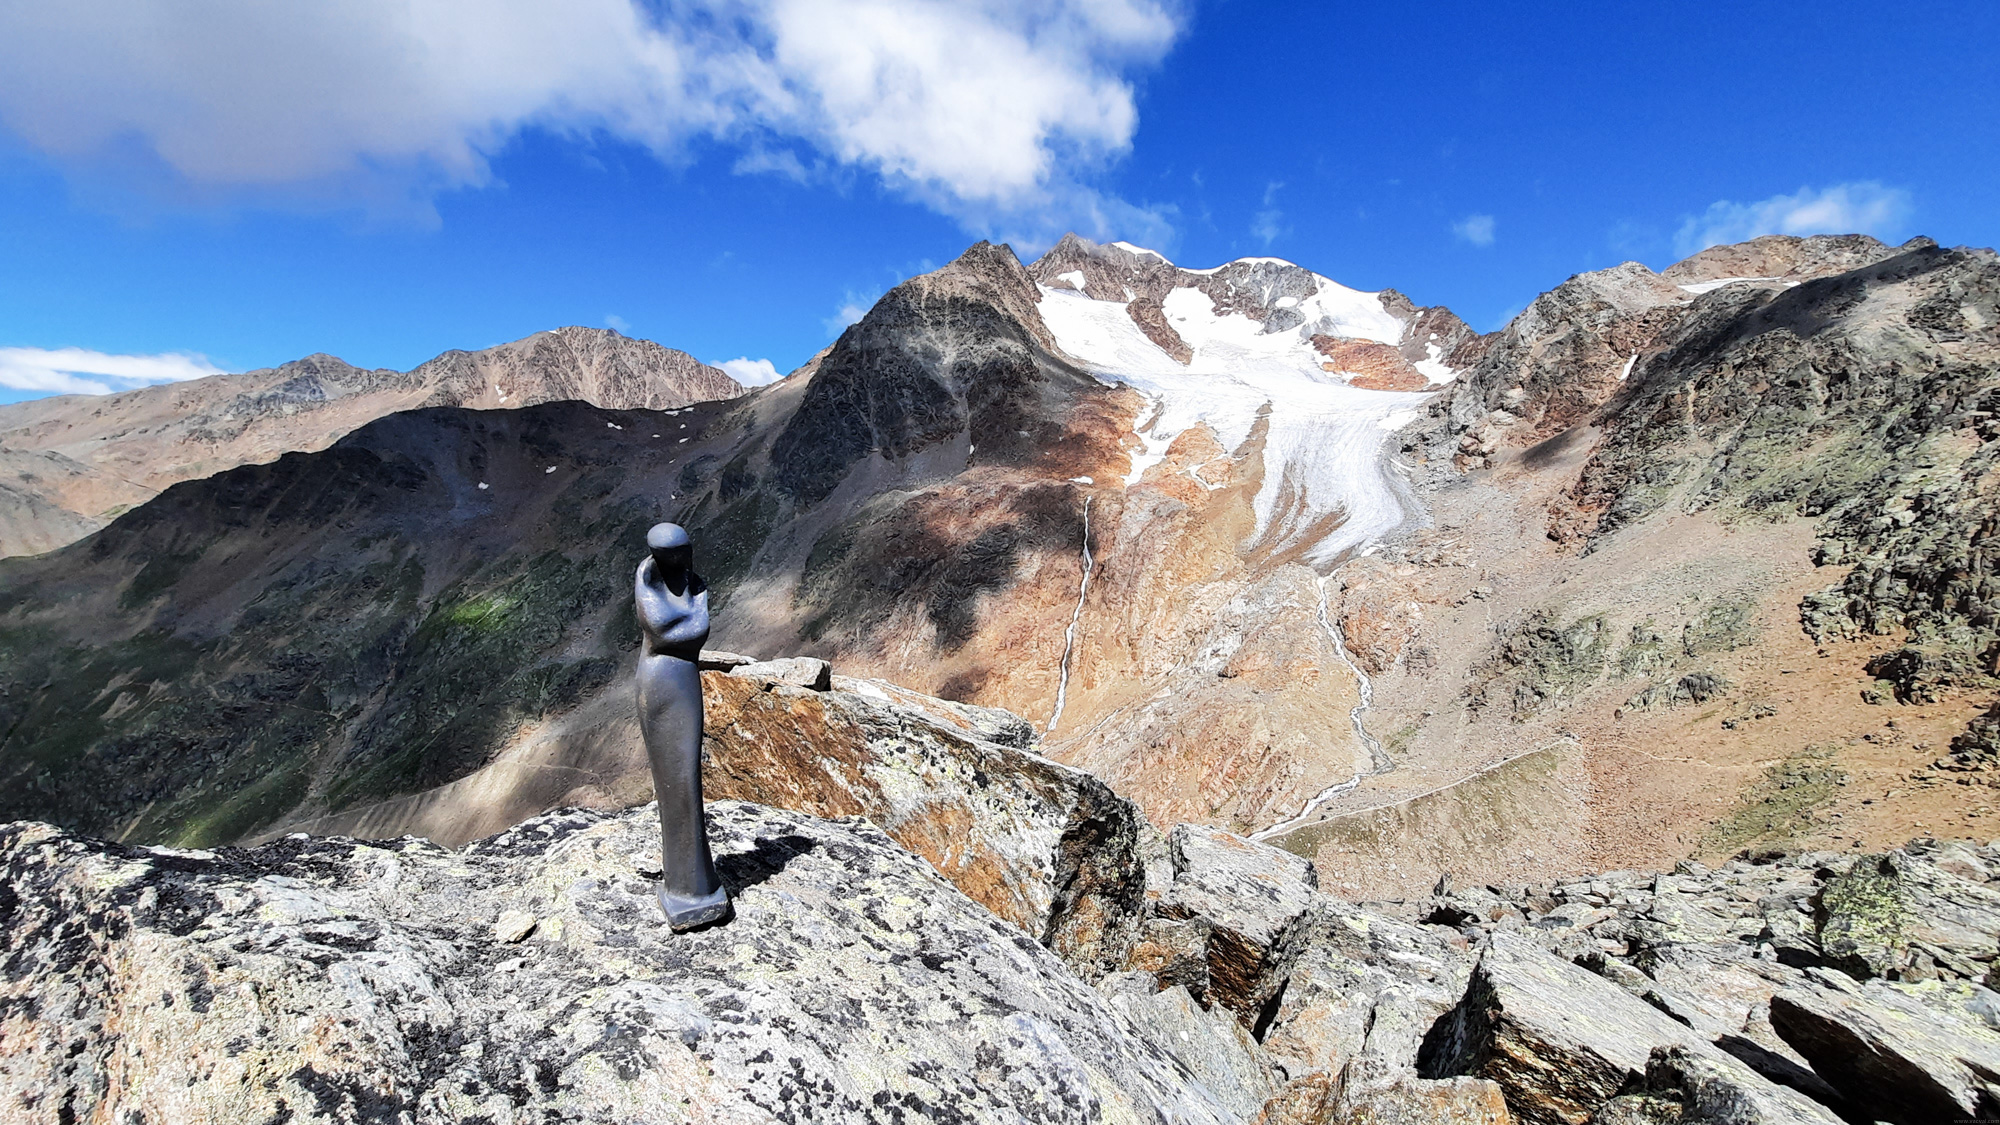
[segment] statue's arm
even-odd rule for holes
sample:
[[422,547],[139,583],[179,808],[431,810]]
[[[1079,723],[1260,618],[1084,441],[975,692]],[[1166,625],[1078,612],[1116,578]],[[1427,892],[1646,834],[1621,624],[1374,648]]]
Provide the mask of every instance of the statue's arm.
[[636,613],[644,630],[650,635],[663,635],[676,625],[683,612],[671,602],[657,577],[655,560],[649,555],[640,563],[635,576],[634,600]]
[[705,590],[683,601],[671,598],[657,577],[654,559],[649,555],[639,566],[635,575],[635,611],[654,651],[662,652],[697,644],[706,638],[710,630],[710,624]]
[[710,621],[707,604],[706,591],[693,595],[686,601],[687,608],[666,628],[662,630],[662,644],[668,647],[680,647],[697,645],[706,639],[710,631]]

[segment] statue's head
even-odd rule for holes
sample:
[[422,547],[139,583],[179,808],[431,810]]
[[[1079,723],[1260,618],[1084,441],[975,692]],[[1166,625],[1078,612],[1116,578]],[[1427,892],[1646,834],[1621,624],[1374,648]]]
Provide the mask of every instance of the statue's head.
[[692,568],[692,555],[691,540],[686,530],[676,523],[663,522],[653,526],[647,534],[647,545],[655,560],[655,564],[663,573],[672,570],[688,570]]

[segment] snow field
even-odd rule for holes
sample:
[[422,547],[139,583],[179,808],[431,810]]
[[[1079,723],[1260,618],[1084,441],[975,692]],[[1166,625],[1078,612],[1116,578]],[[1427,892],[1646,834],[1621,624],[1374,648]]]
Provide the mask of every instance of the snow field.
[[[1043,287],[1040,314],[1062,348],[1104,382],[1130,385],[1153,403],[1137,424],[1142,447],[1125,481],[1129,487],[1161,461],[1170,442],[1194,425],[1207,424],[1225,448],[1238,451],[1268,408],[1264,482],[1254,502],[1257,524],[1252,543],[1269,551],[1304,545],[1304,560],[1324,573],[1348,554],[1380,538],[1409,518],[1407,504],[1382,455],[1390,431],[1408,421],[1429,393],[1362,390],[1324,371],[1308,337],[1313,331],[1397,345],[1406,327],[1371,295],[1318,279],[1319,291],[1296,305],[1307,324],[1302,328],[1266,334],[1261,323],[1240,315],[1217,316],[1212,301],[1197,289],[1175,288],[1163,303],[1168,322],[1193,351],[1185,368],[1140,332],[1123,303],[1093,300],[1071,290]],[[1337,527],[1327,528],[1333,516],[1345,514]]]

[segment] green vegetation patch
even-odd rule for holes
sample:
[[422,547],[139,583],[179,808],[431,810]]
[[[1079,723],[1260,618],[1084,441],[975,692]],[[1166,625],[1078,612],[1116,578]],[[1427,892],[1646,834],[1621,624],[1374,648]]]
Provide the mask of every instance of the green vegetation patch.
[[1683,627],[1681,649],[1686,656],[1693,657],[1739,649],[1755,643],[1759,632],[1754,619],[1757,602],[1755,596],[1745,593],[1730,595],[1719,599],[1702,610]]
[[1535,614],[1503,642],[1498,659],[1505,670],[1499,678],[1512,686],[1511,699],[1515,719],[1522,719],[1564,702],[1598,680],[1605,673],[1612,643],[1612,629],[1603,613],[1591,614],[1559,626],[1553,616],[1545,611]]
[[1834,800],[1849,776],[1833,762],[1831,747],[1814,747],[1767,768],[1760,777],[1742,792],[1734,809],[1705,833],[1700,846],[1707,851],[1733,851],[1750,844],[1787,841],[1809,832],[1815,827],[1813,812]]

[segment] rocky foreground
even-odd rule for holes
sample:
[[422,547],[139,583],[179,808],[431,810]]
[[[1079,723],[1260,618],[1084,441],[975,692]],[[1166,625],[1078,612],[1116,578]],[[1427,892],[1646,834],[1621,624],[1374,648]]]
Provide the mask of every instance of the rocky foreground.
[[[1543,886],[1440,888],[1425,902],[1356,904],[1318,891],[1318,873],[1301,857],[1193,824],[1158,833],[1099,782],[1000,741],[1006,724],[771,681],[762,688],[776,709],[873,706],[895,720],[866,735],[851,767],[888,795],[834,819],[737,800],[711,804],[711,832],[737,914],[727,925],[676,936],[661,924],[649,885],[657,852],[652,809],[551,812],[455,852],[416,837],[376,842],[297,834],[254,849],[128,848],[29,822],[0,828],[0,1118],[35,1121],[454,1122],[681,1121],[1588,1122],[1939,1122],[2000,1109],[2000,998],[1987,987],[2000,946],[2000,849],[1924,841],[1885,855],[1765,855],[1662,875],[1619,873]],[[1010,895],[996,895],[994,861],[963,862],[981,850],[1006,861]]]

